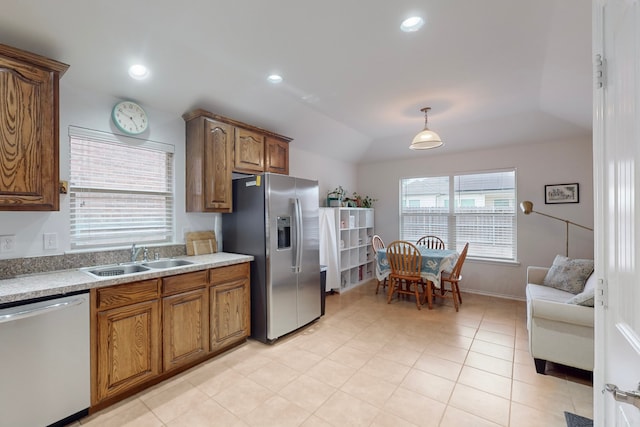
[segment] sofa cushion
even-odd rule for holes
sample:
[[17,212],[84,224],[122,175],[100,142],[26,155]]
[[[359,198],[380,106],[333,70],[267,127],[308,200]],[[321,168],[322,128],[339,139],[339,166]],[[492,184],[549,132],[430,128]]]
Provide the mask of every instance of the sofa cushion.
[[562,290],[549,287],[548,286],[538,285],[530,283],[526,287],[526,291],[527,301],[538,299],[551,301],[561,303],[565,303],[576,295]]
[[594,260],[582,259],[573,259],[558,255],[554,259],[553,264],[547,273],[542,284],[546,286],[572,293],[575,295],[581,293],[585,286],[586,281],[593,271],[594,267]]
[[594,307],[595,292],[595,288],[596,282],[595,274],[592,273],[586,283],[583,291],[568,300],[567,303],[590,307]]
[[546,319],[553,321],[589,327],[593,328],[594,320],[594,312],[593,308],[566,303],[573,295],[567,292],[539,285],[532,284],[528,284],[526,288],[527,294],[528,316],[528,323],[532,321],[531,317]]

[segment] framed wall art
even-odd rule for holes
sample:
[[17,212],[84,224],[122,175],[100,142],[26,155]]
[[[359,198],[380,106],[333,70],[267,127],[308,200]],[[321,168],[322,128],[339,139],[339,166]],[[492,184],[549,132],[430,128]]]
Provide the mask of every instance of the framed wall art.
[[545,204],[577,203],[579,203],[579,183],[572,183],[570,184],[559,184],[545,185]]

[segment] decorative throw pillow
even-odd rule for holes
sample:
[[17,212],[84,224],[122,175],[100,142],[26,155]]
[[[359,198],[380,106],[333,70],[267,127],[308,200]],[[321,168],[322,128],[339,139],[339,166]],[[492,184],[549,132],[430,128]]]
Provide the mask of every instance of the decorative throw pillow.
[[543,281],[543,285],[551,287],[575,294],[581,293],[585,287],[585,283],[593,271],[594,267],[594,260],[582,259],[571,259],[557,254],[554,260],[553,264],[547,273]]

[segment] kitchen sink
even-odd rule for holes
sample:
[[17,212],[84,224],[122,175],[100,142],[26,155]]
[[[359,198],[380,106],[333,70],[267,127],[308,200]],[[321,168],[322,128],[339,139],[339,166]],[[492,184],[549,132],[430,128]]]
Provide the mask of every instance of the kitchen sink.
[[154,261],[146,262],[142,264],[143,266],[155,269],[160,269],[176,267],[181,266],[185,266],[194,264],[193,262],[185,260],[177,259],[167,259],[165,260],[158,260]]
[[113,265],[109,266],[99,267],[84,269],[83,270],[95,276],[102,277],[106,277],[117,276],[148,271],[150,270],[150,268],[139,264],[125,264],[121,265]]

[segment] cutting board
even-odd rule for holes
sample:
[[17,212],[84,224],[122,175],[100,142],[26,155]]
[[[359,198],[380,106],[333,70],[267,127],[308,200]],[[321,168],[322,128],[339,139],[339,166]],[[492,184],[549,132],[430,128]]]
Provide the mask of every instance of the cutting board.
[[188,256],[216,253],[217,251],[217,243],[215,233],[214,231],[200,231],[196,232],[189,232],[185,234],[186,251]]

